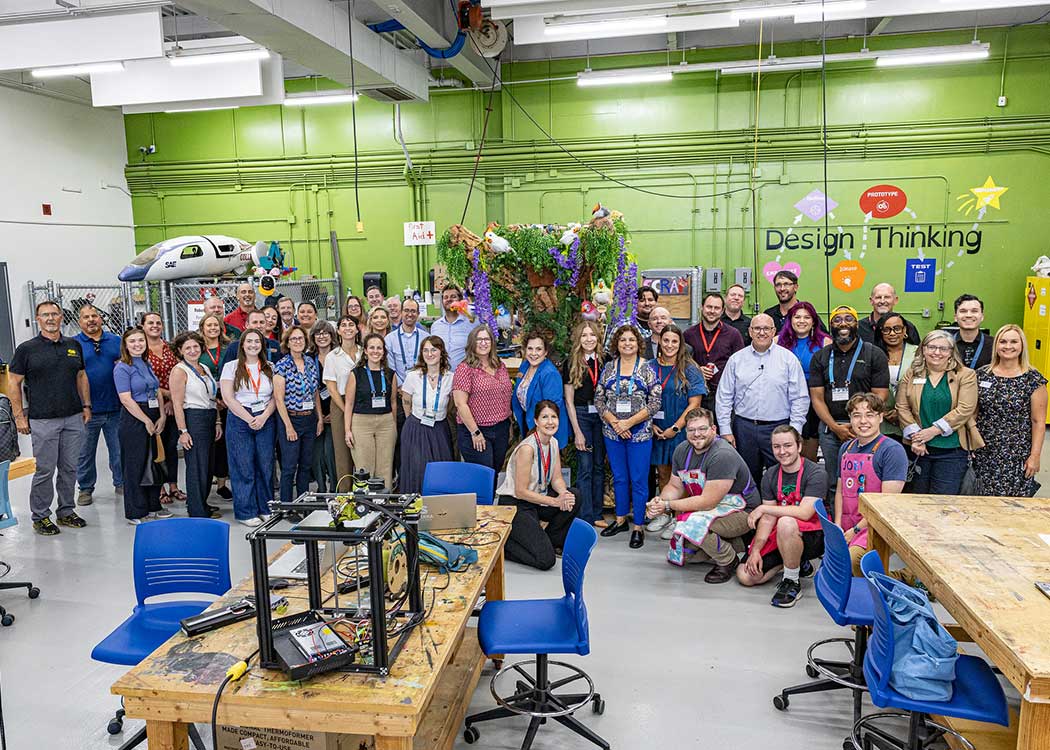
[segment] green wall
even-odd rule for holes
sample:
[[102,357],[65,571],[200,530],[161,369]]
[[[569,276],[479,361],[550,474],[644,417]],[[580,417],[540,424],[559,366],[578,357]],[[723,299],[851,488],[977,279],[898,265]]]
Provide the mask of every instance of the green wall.
[[[752,76],[682,75],[667,84],[581,89],[571,79],[512,84],[494,94],[486,142],[465,224],[480,232],[489,219],[507,223],[584,221],[596,201],[625,212],[641,267],[699,265],[725,268],[795,262],[802,266],[801,294],[826,310],[829,270],[845,259],[842,250],[827,258],[819,249],[766,249],[767,232],[824,233],[825,221],[797,220],[796,201],[824,184],[820,70]],[[867,273],[858,291],[830,290],[830,305],[846,302],[864,310],[872,283],[887,280],[901,291],[903,309],[930,328],[963,290],[978,293],[986,300],[990,327],[1021,318],[1025,275],[1037,256],[1046,252],[1047,157],[1050,151],[1050,26],[981,30],[993,53],[986,63],[877,70],[868,62],[829,67],[827,74],[827,183],[829,196],[840,204],[827,224],[834,235],[854,235],[852,257]],[[363,271],[386,269],[392,290],[419,284],[420,270],[434,263],[433,249],[421,256],[403,245],[402,222],[418,218],[436,221],[439,229],[461,221],[489,92],[439,89],[429,103],[401,105],[401,126],[415,169],[409,174],[396,135],[395,107],[362,98],[357,108],[362,234],[356,230],[350,106],[291,109],[277,106],[211,112],[126,116],[129,168],[139,250],[175,234],[221,232],[251,240],[278,239],[300,271],[330,276],[329,231],[338,232],[345,281],[359,291]],[[888,225],[898,230],[930,226],[937,231],[981,232],[981,250],[973,254],[954,248],[926,248],[925,257],[938,260],[935,292],[904,294],[904,260],[919,257],[916,249],[885,246]],[[894,184],[908,194],[908,211],[889,219],[868,221],[868,247],[863,249],[865,218],[857,200],[867,187]],[[585,60],[503,65],[506,82],[576,76]],[[1009,189],[981,219],[959,212],[959,197],[990,178]],[[867,40],[871,48],[966,43],[972,34],[943,33]],[[667,63],[666,54],[591,59],[594,69]],[[757,54],[754,48],[689,51],[687,62],[739,59]],[[816,43],[776,44],[779,57],[819,53]],[[773,288],[759,274],[750,304],[771,305]],[[857,50],[861,40],[829,42],[829,52]],[[550,143],[535,123],[552,133],[573,155]],[[137,147],[153,143],[158,151],[144,162]],[[1010,104],[996,106],[1002,81]],[[611,179],[667,196],[652,195],[623,187]],[[752,199],[749,168],[757,155]],[[883,247],[876,247],[876,227],[883,227]],[[314,86],[299,80],[288,89]]]

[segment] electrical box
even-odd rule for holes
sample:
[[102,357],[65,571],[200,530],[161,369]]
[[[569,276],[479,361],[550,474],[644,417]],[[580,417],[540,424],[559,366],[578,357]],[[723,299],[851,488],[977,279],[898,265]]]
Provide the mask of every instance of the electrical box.
[[362,293],[364,293],[373,286],[378,286],[385,299],[387,295],[387,274],[384,270],[377,272],[364,272],[362,279]]
[[739,267],[735,269],[735,283],[741,286],[746,292],[750,292],[752,287],[754,270],[749,267]]
[[706,276],[705,291],[710,292],[721,292],[723,279],[723,270],[720,268],[708,268],[706,271]]
[[[1024,317],[1023,328],[1027,343],[1031,365],[1046,377],[1050,370],[1050,278],[1028,276],[1024,290]],[[1050,423],[1050,407],[1048,407],[1047,423]]]

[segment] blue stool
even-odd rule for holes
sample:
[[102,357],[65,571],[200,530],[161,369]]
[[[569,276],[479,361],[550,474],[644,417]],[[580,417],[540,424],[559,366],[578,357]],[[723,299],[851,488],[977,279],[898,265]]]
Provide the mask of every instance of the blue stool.
[[426,495],[476,493],[477,505],[492,505],[494,501],[494,488],[496,473],[492,468],[478,464],[462,462],[429,462],[425,468],[421,494]]
[[[571,714],[589,702],[595,714],[603,714],[605,704],[588,675],[576,667],[563,662],[549,660],[549,654],[573,654],[585,655],[589,653],[589,631],[587,613],[582,591],[585,567],[598,538],[595,530],[583,520],[573,520],[565,543],[562,560],[563,597],[556,599],[505,601],[488,601],[482,609],[478,625],[479,640],[485,654],[536,654],[536,658],[506,666],[493,676],[489,687],[499,707],[469,716],[465,720],[464,740],[471,745],[480,737],[475,723],[522,714],[532,717],[521,748],[527,750],[531,747],[539,726],[553,719],[602,748],[608,750],[609,744]],[[516,681],[516,693],[507,698],[500,697],[495,686],[500,677],[512,669],[524,679]],[[555,690],[581,680],[587,681],[587,693],[555,694]],[[570,672],[570,676],[550,681],[549,665],[556,665]],[[535,677],[521,667],[535,663]]]
[[[879,708],[895,708],[900,710],[873,713],[856,721],[851,736],[845,740],[843,747],[852,750],[875,747],[881,750],[920,750],[946,734],[957,738],[965,748],[973,749],[973,745],[956,732],[929,719],[927,714],[932,714],[1008,726],[1009,720],[1005,694],[991,667],[982,658],[961,654],[956,663],[952,698],[948,701],[924,701],[907,698],[889,685],[895,650],[894,625],[884,595],[874,583],[866,580],[873,604],[874,624],[864,663],[864,672],[872,702]],[[874,725],[878,720],[909,718],[909,730],[907,739],[897,737]],[[884,568],[877,552],[871,550],[862,558],[861,567],[866,577]]]
[[[862,695],[866,690],[863,668],[869,630],[875,620],[867,580],[852,575],[852,564],[846,539],[842,530],[828,518],[824,504],[817,502],[816,508],[823,531],[825,550],[823,560],[815,579],[815,588],[818,599],[834,622],[841,626],[853,626],[855,630],[854,638],[831,638],[815,642],[808,648],[806,674],[816,681],[786,688],[772,700],[777,710],[788,710],[789,696],[794,695],[848,689],[853,692],[854,722],[861,718]],[[813,653],[819,648],[832,643],[843,643],[850,652],[850,661],[819,659]]]
[[[11,507],[8,486],[8,481],[10,461],[0,462],[0,529],[12,527],[18,523]],[[30,582],[22,581],[12,581],[0,580],[0,590],[10,590],[22,588],[26,588],[30,599],[37,599],[41,591]],[[15,617],[0,605],[0,625],[7,627],[15,623]],[[11,568],[4,562],[0,561],[0,567]]]
[[[229,525],[223,521],[198,518],[177,518],[150,522],[136,527],[133,556],[135,590],[137,603],[129,617],[93,649],[91,658],[105,663],[135,666],[180,630],[180,620],[204,611],[213,602],[183,600],[146,603],[147,598],[174,593],[201,593],[221,596],[231,588],[229,564]],[[123,707],[108,724],[108,733],[115,735],[123,731]],[[144,727],[118,749],[128,750],[147,740]],[[190,738],[197,750],[205,750],[195,725],[189,724]]]

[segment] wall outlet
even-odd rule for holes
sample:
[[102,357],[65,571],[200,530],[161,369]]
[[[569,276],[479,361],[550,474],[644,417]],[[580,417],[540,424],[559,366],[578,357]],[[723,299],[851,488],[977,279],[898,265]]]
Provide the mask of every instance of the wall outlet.
[[943,300],[939,300],[941,301],[938,301],[937,306],[938,311],[944,311],[945,307],[945,304]]
[[1006,96],[999,96],[997,102],[997,107],[1006,107],[1008,101]]
[[923,308],[922,313],[922,318],[927,319],[931,317],[931,310],[928,308]]

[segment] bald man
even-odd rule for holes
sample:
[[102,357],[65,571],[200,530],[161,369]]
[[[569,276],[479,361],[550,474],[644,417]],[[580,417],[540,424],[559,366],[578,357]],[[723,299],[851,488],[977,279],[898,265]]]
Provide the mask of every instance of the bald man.
[[210,295],[205,300],[203,307],[204,315],[214,315],[224,322],[225,330],[226,335],[232,340],[240,337],[241,329],[224,321],[225,311],[225,305],[222,299],[215,295]]
[[[872,312],[867,316],[859,321],[858,332],[861,340],[868,343],[875,343],[875,336],[874,331],[876,323],[884,316],[893,311],[899,299],[894,287],[888,283],[879,283],[873,287],[869,298],[872,306]],[[902,316],[906,329],[906,341],[917,346],[920,342],[920,337],[916,327]]]
[[239,285],[236,292],[238,307],[224,318],[224,322],[237,328],[243,331],[247,329],[247,318],[250,312],[256,309],[256,297],[254,287],[249,283],[244,283]]

